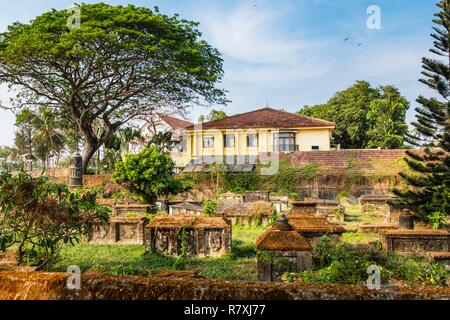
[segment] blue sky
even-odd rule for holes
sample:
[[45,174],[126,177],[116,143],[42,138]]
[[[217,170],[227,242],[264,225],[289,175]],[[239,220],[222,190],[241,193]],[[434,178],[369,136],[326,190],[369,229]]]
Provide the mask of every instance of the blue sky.
[[[415,100],[419,94],[429,95],[433,94],[419,82],[421,67],[420,61],[432,46],[431,31],[433,15],[436,11],[435,0],[280,0],[276,1],[254,0],[158,0],[111,0],[102,2],[113,4],[131,4],[150,7],[158,6],[161,12],[168,14],[179,13],[181,17],[198,21],[204,38],[223,54],[225,77],[220,85],[229,91],[230,104],[223,109],[229,114],[239,113],[265,106],[268,100],[270,106],[294,112],[299,110],[302,106],[325,102],[338,91],[346,88],[358,80],[366,80],[375,85],[396,85],[412,104],[408,115],[408,122],[414,118]],[[56,0],[0,0],[0,32],[15,21],[26,22],[51,8],[64,9],[72,5],[74,1]],[[14,130],[14,117],[10,112],[0,110],[0,145],[12,145]],[[366,22],[369,16],[367,9],[372,4],[381,8],[381,30],[368,30]],[[207,109],[199,107],[190,111],[189,117],[195,121],[201,113],[208,113]],[[0,99],[4,103],[9,100],[6,88],[0,86]],[[99,1],[84,0],[85,4]]]

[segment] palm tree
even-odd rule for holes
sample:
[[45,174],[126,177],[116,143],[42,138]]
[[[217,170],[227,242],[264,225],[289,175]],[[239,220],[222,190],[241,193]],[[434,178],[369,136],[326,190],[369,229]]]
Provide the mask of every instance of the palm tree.
[[48,167],[50,157],[54,155],[58,157],[65,146],[65,142],[64,135],[60,129],[58,129],[58,119],[56,114],[48,107],[41,107],[34,117],[33,123],[36,130],[33,139],[35,147],[35,154],[42,160],[44,167]]

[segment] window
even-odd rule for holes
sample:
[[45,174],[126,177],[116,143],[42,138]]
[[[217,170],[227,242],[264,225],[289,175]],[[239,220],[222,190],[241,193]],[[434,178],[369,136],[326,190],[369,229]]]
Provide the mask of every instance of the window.
[[203,148],[214,148],[214,136],[204,136],[203,139]]
[[315,145],[316,146],[312,146],[311,149],[314,151],[319,151],[320,149],[320,147]]
[[225,134],[224,137],[224,147],[227,148],[234,148],[235,144],[235,135],[233,134]]
[[293,132],[280,132],[278,133],[274,133],[273,137],[274,141],[274,145],[273,147],[274,151],[287,152],[292,152],[296,150],[295,139],[295,133]]
[[247,147],[258,147],[258,135],[256,134],[248,134],[247,137]]

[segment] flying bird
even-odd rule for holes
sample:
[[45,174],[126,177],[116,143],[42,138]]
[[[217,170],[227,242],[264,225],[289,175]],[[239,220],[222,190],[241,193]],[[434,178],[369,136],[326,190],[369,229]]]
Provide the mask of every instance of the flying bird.
[[347,38],[344,39],[344,42],[349,40],[348,36]]
[[362,46],[362,43],[360,43],[356,46],[358,47]]

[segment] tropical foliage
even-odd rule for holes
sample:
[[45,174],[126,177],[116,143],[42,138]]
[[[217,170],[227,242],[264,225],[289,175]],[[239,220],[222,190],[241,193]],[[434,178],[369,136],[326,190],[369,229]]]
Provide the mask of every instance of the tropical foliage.
[[324,104],[312,106],[306,106],[297,113],[336,122],[336,129],[333,135],[334,143],[339,144],[342,148],[351,149],[378,148],[386,149],[403,148],[407,131],[407,127],[405,119],[406,113],[409,107],[409,102],[400,93],[398,89],[392,86],[382,86],[378,88],[373,88],[367,81],[357,81],[353,86],[343,91],[339,92],[326,103]]
[[174,171],[174,163],[169,156],[162,154],[156,146],[152,146],[145,148],[138,154],[128,156],[124,162],[117,162],[113,176],[113,180],[118,183],[126,187],[133,194],[140,197],[149,204],[154,204],[158,197],[162,197],[166,200],[173,195],[187,191],[192,188],[191,181],[186,178],[176,178]]
[[17,247],[17,259],[19,264],[30,264],[42,267],[48,263],[58,252],[62,243],[73,244],[80,241],[82,237],[91,233],[93,226],[108,221],[108,211],[96,204],[96,195],[91,193],[80,194],[72,192],[63,184],[50,183],[46,177],[42,176],[35,178],[24,172],[20,171],[15,175],[6,172],[0,174],[0,206],[2,210],[0,217],[0,252],[12,247]]

